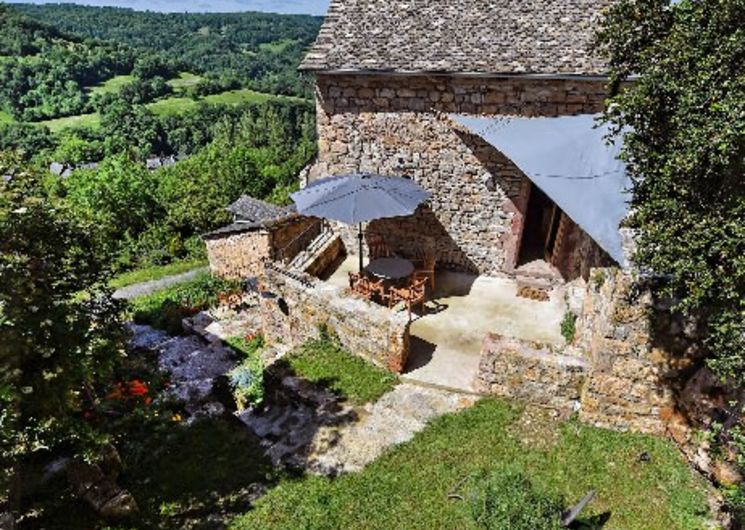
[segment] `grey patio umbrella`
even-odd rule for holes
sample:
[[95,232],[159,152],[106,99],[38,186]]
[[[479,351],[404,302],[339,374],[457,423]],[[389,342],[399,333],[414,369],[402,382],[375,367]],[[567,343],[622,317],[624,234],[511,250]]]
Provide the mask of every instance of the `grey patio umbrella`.
[[412,215],[419,205],[430,197],[430,193],[421,188],[418,184],[407,178],[358,173],[354,174],[324,178],[316,181],[291,196],[297,207],[298,212],[304,215],[335,220],[351,225],[359,224],[359,239],[360,271],[363,267],[362,250],[363,242],[362,223],[378,219]]

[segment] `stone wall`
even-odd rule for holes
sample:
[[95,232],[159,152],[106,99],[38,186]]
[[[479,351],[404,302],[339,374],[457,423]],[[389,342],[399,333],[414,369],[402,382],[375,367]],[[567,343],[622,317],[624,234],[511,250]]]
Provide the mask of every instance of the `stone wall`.
[[666,432],[666,424],[675,409],[674,389],[690,365],[686,357],[677,357],[663,346],[654,344],[652,324],[653,302],[648,290],[637,290],[631,275],[617,269],[595,269],[591,274],[581,316],[577,323],[577,346],[586,352],[593,365],[582,398],[581,419],[595,425],[610,428],[660,434]]
[[235,279],[258,277],[263,271],[263,262],[267,259],[275,259],[279,251],[285,248],[300,235],[318,222],[314,219],[299,216],[268,224],[264,227],[254,227],[238,232],[214,233],[205,237],[207,252],[211,273],[222,278]]
[[[390,221],[394,229],[393,246],[406,245],[405,239],[415,233],[434,237],[439,261],[466,270],[487,274],[508,272],[515,268],[529,192],[529,182],[516,166],[481,138],[458,130],[445,114],[454,112],[493,115],[556,116],[577,113],[594,113],[602,110],[606,93],[603,81],[584,80],[530,80],[518,78],[485,79],[426,76],[409,77],[350,75],[319,75],[317,82],[319,158],[309,175],[311,179],[326,175],[362,171],[411,177],[433,193],[432,200],[411,219]],[[345,242],[350,252],[357,252],[353,234],[346,232]],[[383,231],[392,227],[380,224],[370,229]]]
[[258,276],[262,268],[262,261],[271,256],[271,237],[268,231],[261,230],[222,235],[205,239],[211,274],[228,279],[237,279]]
[[578,280],[571,285],[577,295],[569,295],[568,306],[579,313],[574,341],[561,352],[554,352],[536,345],[490,336],[485,339],[478,376],[478,386],[481,391],[516,398],[562,410],[576,407],[582,420],[600,427],[656,434],[672,433],[677,440],[689,435],[684,418],[709,415],[694,411],[705,402],[708,412],[725,404],[721,391],[713,387],[709,397],[691,389],[703,370],[700,355],[691,345],[695,342],[671,316],[654,303],[648,290],[637,284],[629,273],[615,268],[596,268],[589,273],[589,281]]
[[588,361],[580,357],[561,355],[536,345],[530,345],[514,339],[508,339],[491,333],[484,340],[476,386],[479,392],[514,398],[549,407],[568,413],[577,410],[589,367]]
[[348,350],[396,373],[401,372],[407,360],[409,349],[409,323],[407,313],[396,312],[350,295],[347,290],[326,283],[306,274],[282,271],[279,267],[270,265],[266,269],[261,281],[261,311],[264,337],[270,345],[298,346],[310,339],[319,338],[319,325],[325,325],[336,334],[344,347]]

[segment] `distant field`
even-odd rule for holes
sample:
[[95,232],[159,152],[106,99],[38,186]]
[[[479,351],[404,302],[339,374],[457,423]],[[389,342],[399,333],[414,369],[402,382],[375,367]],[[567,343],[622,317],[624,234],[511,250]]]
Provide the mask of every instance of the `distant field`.
[[120,75],[112,78],[101,84],[85,88],[92,94],[101,94],[118,92],[121,88],[123,86],[131,82],[135,79],[133,75]]
[[170,80],[166,83],[174,89],[181,89],[188,88],[194,86],[200,82],[203,78],[201,76],[188,72],[181,72],[178,77]]
[[299,41],[290,39],[283,39],[273,42],[260,44],[259,47],[262,50],[269,51],[277,54],[281,54],[289,46]]
[[247,102],[258,103],[279,99],[288,99],[302,101],[298,98],[291,98],[283,96],[279,96],[257,92],[249,89],[240,89],[207,96],[199,100],[185,97],[175,97],[167,98],[148,104],[147,107],[155,114],[160,116],[177,114],[192,110],[201,102],[216,104],[236,105]]
[[[148,109],[158,116],[163,116],[183,113],[195,109],[200,102],[215,104],[236,105],[247,102],[258,103],[273,100],[285,100],[304,101],[299,98],[284,96],[279,96],[257,92],[249,89],[239,89],[208,96],[198,100],[186,97],[170,97],[145,105]],[[72,116],[37,122],[41,125],[47,126],[54,134],[66,129],[83,128],[94,128],[100,126],[100,116],[96,113]],[[13,120],[9,115],[0,114],[0,124],[4,121],[6,115],[9,122]],[[195,77],[193,74],[186,74]]]
[[58,133],[65,129],[84,128],[94,128],[100,126],[100,116],[96,113],[89,114],[71,116],[38,122],[39,125],[47,126],[53,133]]

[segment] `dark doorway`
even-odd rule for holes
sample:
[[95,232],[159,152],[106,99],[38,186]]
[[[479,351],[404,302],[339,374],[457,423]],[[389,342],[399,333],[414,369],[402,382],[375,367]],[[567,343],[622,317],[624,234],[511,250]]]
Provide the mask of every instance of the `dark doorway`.
[[523,234],[518,265],[522,265],[537,260],[543,260],[550,261],[556,241],[561,217],[561,210],[541,189],[532,185]]

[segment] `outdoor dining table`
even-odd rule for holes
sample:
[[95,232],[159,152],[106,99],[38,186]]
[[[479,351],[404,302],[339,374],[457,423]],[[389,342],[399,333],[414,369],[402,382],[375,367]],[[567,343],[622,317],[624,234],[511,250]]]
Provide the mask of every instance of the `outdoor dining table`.
[[408,260],[396,257],[386,257],[373,260],[365,269],[367,273],[378,278],[391,281],[397,281],[411,276],[414,271],[414,265]]

